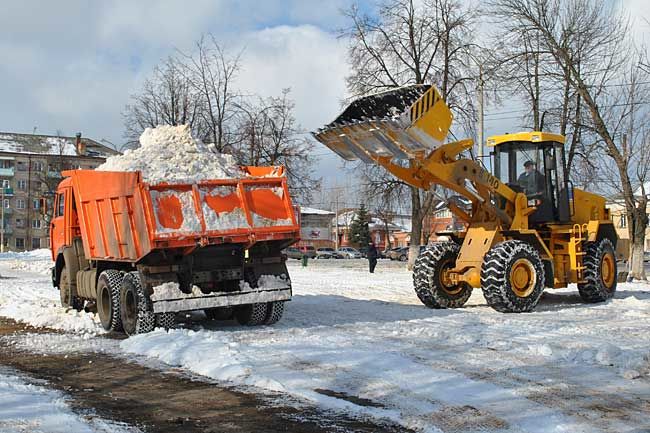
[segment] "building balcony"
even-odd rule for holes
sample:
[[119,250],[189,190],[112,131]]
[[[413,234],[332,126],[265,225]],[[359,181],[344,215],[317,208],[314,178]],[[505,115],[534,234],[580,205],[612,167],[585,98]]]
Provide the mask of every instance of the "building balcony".
[[[3,231],[3,232],[5,235],[12,234],[13,232],[13,228],[11,227],[5,227]],[[1,232],[3,230],[1,229],[0,229]]]
[[53,178],[60,178],[62,177],[61,172],[57,171],[48,171],[47,174],[48,177]]
[[13,214],[13,208],[9,207],[5,207],[4,210],[4,216]]
[[12,167],[10,168],[0,168],[0,177],[13,177],[14,175],[14,168]]

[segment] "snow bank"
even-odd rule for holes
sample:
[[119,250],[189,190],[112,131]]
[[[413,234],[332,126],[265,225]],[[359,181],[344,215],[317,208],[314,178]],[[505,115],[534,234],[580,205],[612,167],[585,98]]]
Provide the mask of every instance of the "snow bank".
[[37,273],[44,275],[48,275],[53,264],[51,257],[51,253],[49,249],[40,249],[26,252],[9,252],[0,254],[0,261],[6,262],[10,269]]
[[241,177],[245,175],[231,155],[216,153],[200,141],[192,137],[189,125],[180,126],[159,126],[155,128],[146,128],[140,138],[140,148],[128,150],[123,154],[110,157],[96,170],[105,171],[141,171],[144,180],[150,183],[186,183],[209,179],[221,179]]
[[123,424],[110,422],[97,417],[89,416],[82,418],[74,413],[65,402],[64,395],[57,391],[50,390],[42,386],[29,383],[27,379],[12,370],[1,368],[0,373],[0,425],[0,432],[7,433],[42,432],[53,433],[95,433],[99,432],[134,433],[141,431],[136,428],[129,427]]

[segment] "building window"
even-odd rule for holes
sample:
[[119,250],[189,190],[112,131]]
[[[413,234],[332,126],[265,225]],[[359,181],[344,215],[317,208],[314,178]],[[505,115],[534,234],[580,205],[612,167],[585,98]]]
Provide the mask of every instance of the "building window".
[[32,167],[33,171],[37,171],[39,172],[43,171],[44,165],[42,162],[36,161],[34,163],[33,161]]
[[26,163],[22,161],[18,161],[17,164],[17,170],[20,171],[27,171],[27,165]]
[[35,229],[41,229],[41,220],[39,219],[34,219],[36,220],[32,220],[32,228]]
[[24,249],[24,238],[16,238],[15,241],[15,247],[18,249]]
[[7,169],[13,168],[13,161],[7,160],[1,160],[0,163],[0,168]]
[[15,220],[16,228],[24,228],[24,220],[20,218],[16,218]]
[[17,209],[25,209],[25,200],[23,199],[17,199]]
[[3,204],[5,208],[10,208],[10,200],[8,199],[4,199],[4,200]]
[[620,215],[619,226],[621,228],[626,228],[627,226],[627,221],[626,214],[622,214]]
[[32,249],[39,249],[40,247],[40,238],[32,238]]
[[40,200],[38,199],[33,199],[33,209],[39,209],[40,207]]
[[17,189],[22,190],[26,190],[27,188],[27,181],[23,179],[17,181]]

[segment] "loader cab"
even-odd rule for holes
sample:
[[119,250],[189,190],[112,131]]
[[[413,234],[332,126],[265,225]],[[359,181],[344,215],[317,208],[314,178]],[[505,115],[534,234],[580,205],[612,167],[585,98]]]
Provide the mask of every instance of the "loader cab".
[[526,133],[508,134],[488,138],[487,144],[494,148],[492,153],[494,160],[493,167],[495,176],[515,191],[526,193],[530,206],[534,206],[538,209],[529,216],[529,222],[535,224],[558,222],[569,222],[571,218],[569,203],[570,195],[566,173],[564,153],[564,137],[560,135],[540,132],[524,132]]

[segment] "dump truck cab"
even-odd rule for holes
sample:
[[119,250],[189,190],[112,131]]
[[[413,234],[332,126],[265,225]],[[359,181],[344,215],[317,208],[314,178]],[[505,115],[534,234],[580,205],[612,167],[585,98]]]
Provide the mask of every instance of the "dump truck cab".
[[535,131],[501,135],[489,137],[487,141],[488,147],[492,147],[493,167],[493,174],[502,182],[515,191],[525,193],[529,204],[537,209],[529,215],[529,223],[533,226],[545,223],[564,223],[569,222],[571,217],[570,204],[571,190],[567,176],[564,152],[564,137],[557,134]]

